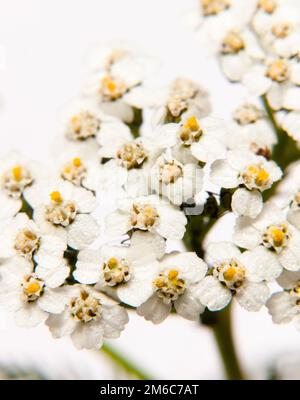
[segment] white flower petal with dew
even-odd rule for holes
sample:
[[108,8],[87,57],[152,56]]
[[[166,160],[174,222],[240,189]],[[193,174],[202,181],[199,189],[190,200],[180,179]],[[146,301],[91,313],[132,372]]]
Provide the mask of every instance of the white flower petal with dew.
[[255,218],[262,210],[263,206],[263,201],[262,196],[260,192],[256,190],[250,191],[246,189],[237,189],[232,197],[232,201],[231,205],[232,207],[232,211],[238,215],[242,216],[246,216],[251,218]]

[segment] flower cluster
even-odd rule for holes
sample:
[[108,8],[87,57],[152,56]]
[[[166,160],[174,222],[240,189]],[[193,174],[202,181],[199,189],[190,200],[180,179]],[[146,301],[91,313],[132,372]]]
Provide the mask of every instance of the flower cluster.
[[[300,315],[299,272],[300,266],[300,197],[297,193],[287,207],[280,208],[273,203],[264,201],[264,197],[282,177],[282,170],[271,157],[278,140],[265,112],[254,104],[245,104],[236,109],[230,122],[212,116],[208,93],[199,84],[184,78],[178,78],[157,93],[148,89],[147,78],[155,69],[155,61],[131,49],[103,46],[95,51],[90,76],[81,96],[70,103],[62,114],[62,131],[55,143],[55,158],[50,169],[29,161],[19,153],[10,154],[0,162],[0,215],[1,223],[0,246],[0,306],[15,313],[16,324],[30,328],[45,321],[55,339],[70,335],[77,348],[100,348],[105,338],[117,338],[128,322],[128,311],[136,309],[137,314],[156,324],[161,323],[172,312],[195,322],[204,310],[217,311],[227,306],[234,297],[245,310],[257,311],[267,303],[275,322],[287,321]],[[226,213],[233,213],[236,217],[235,231],[231,241],[207,244],[204,258],[201,239],[206,220],[211,223]],[[226,11],[226,19],[238,12],[240,1],[202,1],[203,17],[213,18]],[[232,32],[223,45],[222,60],[248,56],[243,40]],[[273,12],[264,9],[273,2],[261,1],[255,15],[258,29],[264,16],[272,18]],[[277,279],[285,291],[270,298],[269,283]],[[191,229],[194,220],[199,225],[198,234]],[[182,239],[188,248],[184,251],[173,251],[182,247]],[[278,88],[282,82],[269,85]],[[275,43],[267,44],[275,49]],[[291,63],[297,62],[293,55]]]
[[278,122],[281,126],[295,141],[300,142],[299,128],[300,124],[300,23],[299,2],[295,0],[248,0],[246,4],[237,0],[199,0],[200,4],[197,20],[197,26],[201,25],[201,33],[210,40],[219,60],[222,70],[227,78],[232,82],[241,82],[253,94],[257,96],[264,96],[273,110],[277,113]]
[[[198,0],[198,8],[191,20],[203,39],[209,43],[225,76],[230,82],[242,84],[252,95],[260,97],[267,112],[266,116],[256,105],[247,104],[235,111],[226,142],[229,152],[224,160],[216,160],[212,165],[211,180],[222,187],[230,189],[237,186],[236,180],[244,186],[233,193],[231,203],[232,211],[239,215],[236,221],[233,237],[233,241],[243,252],[241,256],[247,258],[247,252],[251,252],[249,271],[256,284],[276,279],[277,283],[283,290],[274,294],[267,300],[266,304],[275,323],[285,323],[299,320],[300,253],[299,248],[300,208],[299,184],[297,177],[299,166],[295,167],[293,179],[289,179],[281,192],[285,200],[279,208],[280,201],[263,202],[264,191],[269,189],[273,183],[281,179],[283,172],[271,161],[273,156],[285,168],[300,158],[300,23],[299,2],[292,0],[250,0],[246,2],[231,0]],[[248,156],[240,157],[240,149],[253,151],[261,160],[245,168]],[[212,258],[219,252],[212,246]],[[236,156],[235,150],[238,146],[239,152]],[[210,245],[206,251],[209,257]],[[267,194],[265,198],[272,197]]]

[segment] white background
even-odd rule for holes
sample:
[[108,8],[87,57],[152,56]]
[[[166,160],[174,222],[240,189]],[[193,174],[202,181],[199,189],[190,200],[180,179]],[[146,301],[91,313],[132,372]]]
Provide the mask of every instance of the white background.
[[[50,144],[59,131],[58,111],[68,100],[78,93],[86,71],[86,60],[89,49],[97,43],[118,39],[136,43],[146,52],[159,58],[163,66],[156,83],[163,84],[176,76],[190,77],[204,84],[210,92],[216,116],[228,117],[231,110],[247,97],[239,86],[229,85],[219,72],[218,67],[208,50],[203,48],[196,39],[196,35],[183,24],[183,15],[197,6],[197,0],[55,0],[48,1],[32,0],[0,0],[1,7],[0,20],[0,152],[1,156],[13,148],[20,148],[34,159],[47,160]],[[172,316],[160,326],[155,326],[132,315],[129,326],[119,340],[113,342],[125,353],[139,363],[156,378],[222,378],[222,367],[210,332],[201,326]],[[106,365],[103,358],[96,353],[75,351],[68,339],[54,341],[44,327],[31,330],[18,329],[2,315],[0,327],[0,363],[12,361],[35,364],[44,368],[51,377],[106,378],[115,376],[115,371]],[[245,313],[237,305],[234,309],[235,319],[235,333],[239,352],[246,368],[251,375],[261,377],[261,369],[279,355],[290,353],[300,354],[300,334],[291,326],[280,327],[273,325],[266,311],[255,314]],[[231,224],[224,223],[217,234],[220,238],[229,237]]]

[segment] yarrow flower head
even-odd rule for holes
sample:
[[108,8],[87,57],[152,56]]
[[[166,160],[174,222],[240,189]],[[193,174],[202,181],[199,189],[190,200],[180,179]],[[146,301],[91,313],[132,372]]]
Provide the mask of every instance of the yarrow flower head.
[[162,322],[168,315],[174,306],[178,313],[185,318],[191,320],[197,320],[200,313],[204,311],[204,307],[195,294],[197,285],[204,277],[208,268],[205,263],[193,253],[168,254],[161,261],[156,269],[156,273],[151,286],[152,293],[146,301],[138,307],[137,312],[140,315],[156,324]]
[[170,123],[159,126],[154,130],[151,136],[157,144],[166,149],[172,148],[173,154],[183,163],[193,162],[195,163],[199,161],[204,163],[213,161],[226,156],[226,145],[224,142],[227,131],[227,124],[223,120],[211,117],[199,118],[193,115],[183,117],[181,123]]
[[266,158],[256,155],[249,151],[241,150],[228,151],[227,159],[215,161],[211,167],[211,178],[212,182],[227,189],[239,188],[234,193],[232,200],[232,210],[238,214],[254,218],[262,211],[263,201],[261,194],[265,190],[270,189],[273,184],[281,178],[282,172],[275,162],[266,160]]
[[79,349],[96,349],[102,347],[103,339],[118,338],[128,321],[128,316],[126,310],[120,307],[117,302],[89,286],[77,284],[66,288],[66,304],[62,312],[58,314],[52,314],[46,322],[52,334],[56,339],[70,334],[75,346]]
[[163,256],[165,249],[165,243],[164,239],[154,234],[147,232],[135,231],[130,239],[130,246],[118,246],[104,245],[100,250],[83,250],[79,253],[74,276],[77,281],[86,284],[97,284],[98,288],[105,291],[123,303],[136,307],[147,300],[152,291],[152,282],[158,267],[158,260]]
[[12,152],[2,159],[0,162],[0,220],[12,217],[19,212],[22,207],[22,199],[25,198],[30,187],[34,186],[48,175],[40,164],[29,161],[25,156],[17,152]]
[[252,254],[248,251],[241,253],[239,249],[230,242],[221,242],[219,243],[211,243],[207,249],[207,260],[212,267],[209,274],[198,286],[198,294],[200,301],[212,311],[216,311],[221,309],[228,305],[232,297],[235,297],[242,307],[250,311],[259,311],[269,297],[269,289],[261,276],[256,276],[256,273],[251,271]]
[[34,214],[34,219],[44,233],[50,233],[65,238],[69,246],[75,249],[79,249],[91,243],[96,237],[98,233],[98,224],[90,214],[96,206],[96,199],[92,192],[80,187],[75,186],[71,183],[67,181],[57,181],[56,183],[50,184],[48,183],[42,186],[36,188],[36,190],[31,192],[31,202],[35,205]]
[[250,103],[245,103],[238,107],[233,114],[233,119],[230,123],[225,134],[225,143],[230,150],[249,150],[257,155],[263,156],[268,160],[271,156],[274,146],[277,142],[277,137],[273,130],[273,128],[265,112],[260,108],[254,104]]
[[[300,53],[298,49],[299,21],[280,0],[250,0],[245,4],[239,0],[200,0],[200,15],[196,14],[198,23],[213,42],[220,65],[229,80],[242,83],[261,96],[265,111],[254,102],[246,102],[237,108],[229,121],[212,116],[209,94],[199,83],[185,78],[177,78],[161,90],[148,89],[146,81],[154,66],[153,60],[128,46],[108,45],[95,49],[88,81],[80,97],[72,101],[62,112],[62,129],[52,148],[50,169],[31,162],[19,154],[13,154],[0,161],[0,262],[0,304],[3,309],[12,311],[19,326],[33,327],[44,321],[55,339],[69,335],[78,349],[99,349],[105,339],[118,338],[128,322],[127,307],[154,324],[162,323],[171,312],[189,320],[207,322],[207,316],[228,306],[234,298],[247,311],[258,311],[266,304],[275,322],[298,322],[300,253],[300,198],[295,179],[286,192],[280,185],[280,194],[269,202],[289,165],[300,156],[293,139],[300,142],[299,125]],[[208,232],[226,213],[235,223],[232,239],[227,228],[222,232],[227,241],[212,242]],[[271,295],[269,287],[276,280],[284,288],[283,292]]]
[[149,196],[145,196],[132,199],[127,199],[121,202],[120,203],[118,210],[107,216],[106,223],[106,229],[109,234],[115,236],[121,236],[133,230],[138,230],[147,231],[158,234],[163,237],[169,239],[179,240],[183,237],[187,220],[183,212],[178,207],[171,205],[168,201],[161,199],[158,196],[153,195]]
[[260,215],[255,219],[250,221],[247,217],[240,217],[237,221],[235,228],[234,241],[240,247],[252,250],[253,262],[253,269],[266,280],[277,278],[284,269],[291,271],[298,271],[300,259],[299,245],[300,241],[300,232],[288,222],[286,215],[279,207],[272,203],[266,203]]
[[3,308],[14,312],[16,322],[19,326],[26,327],[32,327],[36,326],[47,319],[50,313],[53,314],[59,313],[63,310],[65,301],[64,290],[65,289],[58,287],[64,283],[65,277],[61,275],[59,271],[42,277],[39,272],[33,270],[33,264],[24,258],[17,257],[9,260],[1,267],[1,274],[2,280],[0,283],[1,288],[0,293],[0,303]]
[[194,115],[200,118],[208,115],[210,111],[210,106],[209,97],[207,91],[194,82],[184,78],[177,78],[165,89],[163,93],[161,91],[157,93],[157,98],[152,99],[153,105],[156,109],[154,124],[172,122],[179,122],[187,115]]

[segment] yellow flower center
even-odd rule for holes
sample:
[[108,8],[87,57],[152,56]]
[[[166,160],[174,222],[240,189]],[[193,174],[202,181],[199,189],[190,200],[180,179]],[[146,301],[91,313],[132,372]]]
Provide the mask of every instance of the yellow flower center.
[[159,178],[162,183],[167,185],[176,182],[178,178],[180,178],[183,174],[183,166],[175,160],[172,160],[172,161],[160,163],[159,168]]
[[278,3],[277,5],[277,0],[259,0],[258,3],[258,8],[262,9],[265,12],[271,14],[276,10]]
[[136,168],[140,167],[146,159],[148,154],[141,141],[133,141],[129,143],[127,143],[120,148],[117,152],[116,157],[120,160],[121,164],[129,170],[129,169]]
[[60,192],[58,191],[52,191],[54,192],[50,193],[50,199],[54,202],[60,204],[63,202],[63,199]]
[[203,133],[203,132],[197,119],[195,116],[192,116],[186,120],[179,131],[179,138],[182,143],[185,146],[189,146],[193,144],[191,143],[198,142]]
[[21,255],[27,258],[31,259],[32,255],[39,247],[40,242],[40,238],[37,235],[37,234],[27,229],[22,229],[24,230],[19,231],[15,238],[14,245],[15,250]]
[[35,282],[31,282],[33,283],[29,283],[26,289],[27,293],[32,294],[37,293],[40,289],[40,285],[37,283]]
[[227,34],[223,40],[221,48],[221,52],[224,54],[236,54],[238,53],[245,48],[245,44],[243,39],[240,34],[234,31],[232,31],[228,33]]
[[23,172],[23,170],[21,166],[16,166],[12,168],[12,174],[15,180],[19,182],[22,178]]
[[130,278],[130,271],[128,262],[123,258],[119,259],[115,258],[116,257],[112,257],[108,259],[108,261],[103,264],[103,267],[104,279],[107,285],[112,287],[120,284],[128,282]]
[[15,165],[15,166],[6,171],[3,175],[0,180],[0,185],[2,189],[6,192],[9,197],[18,198],[20,197],[25,189],[32,184],[33,178],[29,170],[24,167],[19,165]]
[[68,125],[66,129],[66,135],[69,139],[74,140],[82,141],[96,136],[99,130],[100,126],[100,120],[94,115],[88,111],[82,111],[77,114],[72,116]]
[[279,59],[270,63],[267,70],[266,75],[268,77],[274,81],[280,83],[284,82],[285,81],[289,78],[289,74],[290,70],[288,61],[283,59]]
[[105,100],[110,101],[116,100],[123,96],[123,95],[127,90],[127,88],[125,84],[119,80],[116,79],[110,76],[106,76],[102,78],[100,82],[100,86],[99,90]]
[[178,270],[172,269],[171,270],[165,271],[160,273],[157,279],[154,280],[153,285],[156,293],[166,304],[170,304],[171,302],[175,301],[184,293],[185,289],[185,281],[181,278],[180,278]]
[[252,165],[248,166],[242,175],[243,182],[246,187],[251,190],[254,189],[258,189],[262,191],[267,189],[270,185],[271,184],[270,179],[270,175],[261,165],[257,164],[258,165]]
[[291,235],[286,224],[282,222],[282,224],[275,225],[271,225],[266,228],[262,235],[262,242],[264,246],[279,253],[283,250],[282,249],[288,245]]
[[272,32],[274,36],[280,39],[284,39],[285,38],[291,34],[293,30],[293,28],[291,24],[287,22],[283,22],[277,24],[272,27]]
[[239,261],[235,259],[231,259],[231,260],[218,263],[214,265],[213,274],[217,279],[225,285],[231,290],[235,291],[243,285],[246,275],[246,271],[243,265]]
[[196,117],[194,116],[190,116],[192,117],[188,118],[184,125],[185,128],[188,129],[189,129],[194,132],[194,131],[198,131],[200,128],[199,124]]
[[87,171],[86,168],[79,157],[76,157],[64,167],[61,173],[61,177],[66,180],[72,182],[74,185],[79,186],[81,185],[83,180],[86,176]]
[[263,117],[263,112],[256,106],[252,104],[245,104],[236,109],[233,116],[235,121],[239,124],[243,126],[257,122],[259,119]]
[[228,0],[200,0],[204,16],[210,16],[217,15],[223,11],[229,8],[230,8],[230,1]]
[[96,298],[93,294],[88,292],[89,291],[82,289],[78,297],[73,297],[70,302],[68,306],[71,318],[78,322],[85,323],[91,322],[91,321],[99,319],[101,316],[102,306],[99,299]]
[[131,214],[131,224],[133,228],[141,229],[143,230],[147,230],[154,226],[156,222],[159,218],[159,215],[156,209],[156,208],[149,204],[142,204],[134,203],[132,207]]
[[172,84],[170,90],[170,95],[167,104],[167,108],[171,118],[171,121],[173,121],[180,117],[183,112],[187,109],[189,104],[189,100],[193,99],[197,94],[199,90],[195,83],[189,80],[181,78],[176,78]]
[[22,284],[22,300],[27,303],[36,301],[42,294],[45,285],[44,281],[36,277],[35,273],[31,273],[31,274],[24,276]]
[[51,202],[52,203],[45,206],[45,217],[47,221],[51,222],[55,226],[59,225],[65,227],[71,224],[75,219],[78,212],[77,206],[74,202],[70,201],[65,202],[59,191],[55,191],[50,194]]

